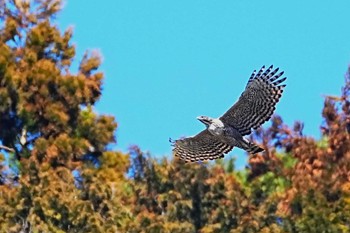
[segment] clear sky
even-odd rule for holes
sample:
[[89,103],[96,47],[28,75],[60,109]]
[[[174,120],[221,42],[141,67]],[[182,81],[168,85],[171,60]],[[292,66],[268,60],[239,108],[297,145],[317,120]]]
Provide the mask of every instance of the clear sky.
[[[80,1],[67,0],[57,22],[62,29],[73,26],[74,32],[73,42],[77,47],[77,53],[79,60],[86,49],[99,49],[103,56],[103,64],[101,68],[105,75],[103,96],[95,108],[98,113],[114,115],[119,125],[117,132],[117,149],[125,151],[134,143],[155,156],[170,155],[172,151],[167,138],[194,135],[205,127],[195,118],[200,115],[217,117],[224,113],[237,99],[243,90],[252,71],[264,65],[274,64],[284,70],[287,77],[287,86],[275,113],[281,115],[285,122],[291,126],[296,119],[305,122],[304,133],[319,138],[319,126],[322,122],[321,113],[323,102],[323,94],[339,95],[344,79],[344,75],[350,61],[350,0],[326,1],[299,1],[259,0],[243,1],[235,0],[215,1],[195,0],[159,1],[161,0],[99,1],[92,0]],[[238,149],[234,149],[230,156],[238,156],[238,166],[242,167],[247,157]]]

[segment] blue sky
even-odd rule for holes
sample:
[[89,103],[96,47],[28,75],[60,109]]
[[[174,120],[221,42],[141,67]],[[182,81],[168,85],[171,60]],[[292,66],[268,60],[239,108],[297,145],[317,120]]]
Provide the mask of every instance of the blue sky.
[[[350,19],[349,14],[350,4],[349,0],[327,1],[291,1],[287,2],[274,0],[259,1],[255,0],[247,1],[229,0],[221,1],[189,0],[165,1],[104,1],[105,5],[97,1],[66,1],[63,11],[59,15],[57,21],[61,28],[74,27],[73,43],[77,46],[77,61],[81,58],[85,50],[98,49],[103,56],[103,64],[100,70],[105,73],[103,96],[95,108],[98,113],[114,115],[119,125],[117,132],[117,149],[126,151],[130,145],[137,144],[144,150],[156,156],[170,155],[172,151],[167,139],[193,135],[205,127],[195,118],[200,115],[217,117],[224,113],[237,99],[243,90],[252,71],[264,65],[274,64],[284,70],[287,77],[287,87],[275,113],[281,115],[285,122],[291,126],[296,119],[305,122],[304,132],[308,135],[319,137],[319,126],[322,121],[321,114],[324,94],[339,95],[350,59]],[[238,156],[238,167],[243,167],[246,156],[237,148],[229,156]]]

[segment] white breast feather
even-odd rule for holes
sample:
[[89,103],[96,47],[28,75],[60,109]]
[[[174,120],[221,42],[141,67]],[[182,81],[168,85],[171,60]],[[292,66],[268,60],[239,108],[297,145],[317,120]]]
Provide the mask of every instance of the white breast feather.
[[212,134],[217,135],[221,135],[223,132],[224,125],[222,121],[218,119],[213,119],[212,122],[208,128],[208,129]]
[[223,122],[219,119],[213,119],[212,121],[213,123],[212,124],[216,127],[223,128],[224,126]]

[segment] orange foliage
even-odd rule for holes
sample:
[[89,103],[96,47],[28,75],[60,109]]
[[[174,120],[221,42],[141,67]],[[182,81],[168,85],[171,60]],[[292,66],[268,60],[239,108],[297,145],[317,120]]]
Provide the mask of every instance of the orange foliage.
[[232,232],[349,232],[350,220],[350,80],[348,71],[345,79],[345,83],[340,97],[326,97],[322,114],[325,122],[321,125],[322,137],[319,141],[302,134],[303,124],[297,121],[292,128],[284,124],[281,117],[273,116],[271,128],[257,130],[252,137],[264,147],[265,153],[250,157],[246,169],[239,171],[234,170],[233,160],[208,163],[185,164],[175,159],[154,159],[136,147],[130,148],[129,154],[108,150],[108,145],[115,142],[114,134],[117,127],[114,117],[94,113],[93,106],[100,97],[103,74],[98,71],[101,61],[100,56],[94,52],[85,54],[75,75],[69,71],[75,55],[75,47],[71,43],[72,29],[61,32],[53,23],[54,16],[61,8],[61,0],[35,1],[11,1],[0,1],[0,17],[4,23],[0,31],[0,150],[0,232],[7,232],[202,232]]

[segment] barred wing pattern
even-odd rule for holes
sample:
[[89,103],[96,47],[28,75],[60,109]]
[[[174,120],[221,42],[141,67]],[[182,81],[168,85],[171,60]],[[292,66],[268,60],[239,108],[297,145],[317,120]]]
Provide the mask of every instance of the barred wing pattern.
[[286,85],[280,85],[287,77],[280,78],[284,72],[278,73],[279,67],[274,70],[272,64],[264,73],[265,66],[262,67],[258,73],[254,70],[248,82],[245,90],[241,95],[238,101],[220,118],[223,122],[232,126],[238,130],[242,136],[250,134],[252,129],[258,129],[265,121],[269,120],[273,113],[276,105],[279,100]]
[[175,156],[179,157],[179,158],[188,162],[192,162],[202,160],[206,160],[210,159],[211,160],[224,157],[224,155],[233,149],[233,146],[228,145],[220,141],[214,136],[206,129],[201,132],[195,136],[177,140],[173,141],[173,152]]

